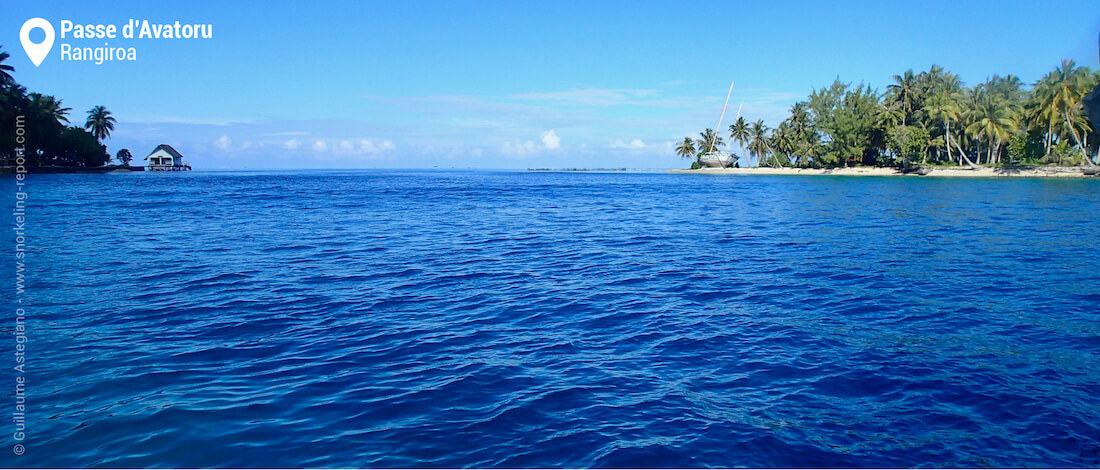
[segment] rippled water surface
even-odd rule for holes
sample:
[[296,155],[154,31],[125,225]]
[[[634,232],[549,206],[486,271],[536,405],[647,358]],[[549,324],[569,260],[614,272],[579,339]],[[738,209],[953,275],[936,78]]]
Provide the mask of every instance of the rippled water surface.
[[[679,467],[726,466],[1099,466],[1100,447],[1100,181],[807,177],[709,177],[696,175],[429,171],[32,175],[28,259],[28,435],[24,457],[0,448],[0,466]],[[2,410],[6,417],[13,405],[10,385]]]

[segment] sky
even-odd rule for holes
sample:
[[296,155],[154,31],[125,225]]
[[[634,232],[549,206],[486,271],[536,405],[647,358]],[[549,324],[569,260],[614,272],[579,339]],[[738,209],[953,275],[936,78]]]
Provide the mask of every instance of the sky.
[[[740,113],[748,120],[761,119],[774,128],[793,103],[837,79],[884,90],[894,74],[940,65],[972,85],[994,75],[1014,74],[1030,84],[1068,58],[1096,69],[1100,10],[1094,0],[1045,2],[980,1],[866,2],[433,1],[375,2],[343,1],[245,2],[230,1],[9,2],[0,21],[0,47],[10,53],[15,79],[32,91],[55,95],[72,108],[71,121],[81,124],[92,106],[105,105],[119,121],[107,144],[110,153],[126,147],[140,160],[162,142],[174,146],[197,169],[349,168],[671,168],[685,165],[673,152],[674,143],[717,124],[731,79],[735,84],[723,129]],[[160,23],[210,24],[214,33],[211,39],[149,39],[60,37],[61,21],[122,26],[132,19]],[[54,47],[37,68],[20,46],[20,26],[35,16],[48,20],[55,30]],[[63,61],[60,43],[76,47],[134,47],[136,61]],[[41,42],[45,34],[37,29],[30,39]]]

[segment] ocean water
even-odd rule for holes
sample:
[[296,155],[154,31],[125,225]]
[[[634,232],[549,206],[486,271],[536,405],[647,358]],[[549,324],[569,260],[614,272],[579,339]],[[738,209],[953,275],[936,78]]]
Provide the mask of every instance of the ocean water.
[[[101,467],[711,467],[1100,466],[1100,181],[933,179],[447,171],[281,172],[31,176],[27,231],[27,418],[24,456],[11,454],[13,423],[3,424],[0,466]],[[1,327],[13,350],[11,307]],[[0,411],[6,418],[14,405],[10,384]],[[10,202],[14,186],[8,178],[0,188]]]

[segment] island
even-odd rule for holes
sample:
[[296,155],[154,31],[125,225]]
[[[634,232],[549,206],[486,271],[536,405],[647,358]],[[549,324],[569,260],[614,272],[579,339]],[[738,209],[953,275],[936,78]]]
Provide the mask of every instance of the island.
[[[29,173],[98,173],[143,171],[146,167],[130,165],[133,157],[129,149],[121,149],[114,155],[117,163],[111,164],[111,157],[104,143],[115,129],[116,119],[105,106],[96,106],[88,111],[83,126],[71,125],[69,117],[72,109],[64,106],[63,100],[51,95],[29,91],[15,80],[12,74],[15,68],[4,63],[11,55],[0,49],[0,128],[15,130],[0,133],[0,174]],[[172,171],[189,170],[190,166],[184,162],[177,152],[168,145],[160,145],[150,154],[159,156],[158,152],[173,154],[175,158],[164,161],[158,160],[150,169]],[[164,146],[172,151],[166,152]]]
[[[686,137],[674,147],[678,156],[692,161],[691,169],[674,171],[691,174],[904,175],[978,177],[1089,177],[1097,175],[1097,149],[1100,137],[1087,115],[1097,112],[1084,106],[1100,88],[1100,73],[1066,60],[1028,87],[1017,75],[995,76],[973,86],[966,86],[960,77],[936,65],[918,74],[910,70],[891,78],[891,84],[881,93],[867,85],[846,83],[838,79],[790,106],[788,117],[771,129],[761,120],[750,121],[739,115],[725,133],[707,128],[696,138]],[[743,152],[722,168],[706,168],[714,163],[701,158],[726,146],[724,135]]]

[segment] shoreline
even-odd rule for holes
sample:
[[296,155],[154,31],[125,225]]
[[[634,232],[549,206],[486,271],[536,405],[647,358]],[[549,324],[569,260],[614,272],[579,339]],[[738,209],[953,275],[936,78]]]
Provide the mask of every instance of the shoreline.
[[1060,167],[1022,166],[1020,167],[979,167],[975,169],[967,167],[922,167],[928,170],[926,174],[919,174],[914,172],[904,173],[895,168],[871,167],[855,167],[824,169],[783,167],[777,168],[768,167],[750,168],[706,168],[694,170],[669,170],[669,173],[680,174],[741,175],[787,175],[818,176],[890,176],[972,178],[1095,178],[1100,179],[1099,168],[1079,167]]
[[[78,167],[56,166],[31,166],[25,167],[26,174],[94,174],[115,173],[144,172],[145,166],[134,166],[106,165],[99,167]],[[17,174],[17,167],[13,166],[0,166],[0,174]]]

